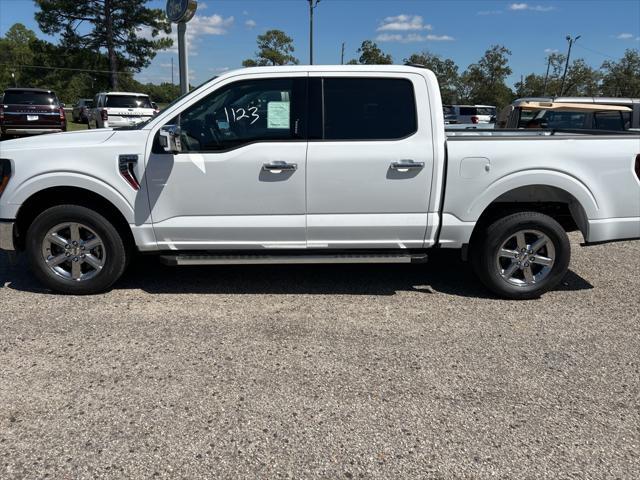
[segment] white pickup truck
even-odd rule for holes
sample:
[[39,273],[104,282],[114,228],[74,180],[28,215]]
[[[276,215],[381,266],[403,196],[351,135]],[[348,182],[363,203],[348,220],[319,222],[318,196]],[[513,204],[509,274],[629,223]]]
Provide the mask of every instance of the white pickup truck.
[[486,286],[500,296],[521,299],[535,297],[554,287],[566,273],[571,258],[567,230],[579,228],[587,244],[640,237],[640,134],[594,134],[554,131],[446,132],[437,80],[430,71],[414,66],[288,66],[248,68],[217,77],[176,101],[151,120],[129,128],[55,134],[0,143],[0,249],[25,251],[36,276],[51,289],[73,295],[105,291],[119,279],[135,251],[155,254],[171,265],[254,263],[381,263],[422,262],[432,248],[460,248]]

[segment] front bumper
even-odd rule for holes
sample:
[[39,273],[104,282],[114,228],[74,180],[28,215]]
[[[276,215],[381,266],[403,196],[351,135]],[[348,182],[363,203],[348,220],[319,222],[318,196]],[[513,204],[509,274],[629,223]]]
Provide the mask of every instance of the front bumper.
[[14,232],[14,222],[10,221],[0,220],[0,250],[9,251],[15,251]]

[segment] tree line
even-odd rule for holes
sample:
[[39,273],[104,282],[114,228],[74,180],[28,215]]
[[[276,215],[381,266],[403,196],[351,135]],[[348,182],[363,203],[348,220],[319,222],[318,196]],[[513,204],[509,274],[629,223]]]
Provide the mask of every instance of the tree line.
[[[417,52],[403,59],[402,63],[423,65],[433,71],[439,81],[444,104],[487,104],[502,107],[521,97],[557,96],[561,94],[568,96],[591,96],[640,97],[640,50],[628,48],[621,59],[604,61],[599,68],[590,67],[581,57],[568,64],[564,87],[562,83],[566,56],[560,53],[550,53],[547,58],[548,74],[531,73],[525,76],[511,88],[507,84],[507,79],[513,72],[509,64],[510,50],[503,45],[494,45],[487,49],[481,58],[461,72],[459,67],[453,60],[427,51]],[[244,61],[242,66],[253,66],[299,64],[298,59],[294,57],[293,39],[280,30],[271,30],[257,37],[258,50],[253,58]],[[394,59],[371,40],[364,40],[356,52],[357,58],[349,60],[347,64],[377,65],[394,64]]]
[[[173,41],[160,33],[170,33],[171,27],[160,9],[146,8],[146,0],[110,0],[102,2],[87,0],[35,0],[39,9],[35,16],[41,31],[59,35],[59,41],[55,44],[37,37],[35,32],[18,23],[12,26],[0,40],[0,89],[12,86],[46,87],[55,90],[63,102],[70,103],[80,98],[91,98],[99,90],[127,90],[147,93],[157,102],[166,103],[179,96],[179,87],[171,82],[141,84],[133,76],[151,63],[157,52],[169,48]],[[371,40],[364,40],[348,64],[392,64],[396,62],[424,65],[434,72],[440,84],[444,103],[492,104],[501,107],[519,97],[560,95],[566,57],[559,53],[551,53],[547,58],[548,74],[530,73],[510,87],[506,81],[513,72],[509,62],[512,52],[503,45],[492,45],[478,60],[463,70],[451,59],[426,51],[418,52],[397,61]],[[590,67],[582,58],[575,59],[568,67],[562,93],[571,96],[589,96],[640,97],[640,50],[629,48],[619,60],[606,60],[597,68]],[[298,64],[293,39],[281,30],[274,29],[257,36],[257,50],[254,56],[243,61],[242,66],[256,66]]]

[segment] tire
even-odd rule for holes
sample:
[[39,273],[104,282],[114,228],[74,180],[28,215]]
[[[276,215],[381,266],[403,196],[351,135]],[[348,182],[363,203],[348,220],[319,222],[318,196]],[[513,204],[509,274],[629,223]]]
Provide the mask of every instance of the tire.
[[76,205],[59,205],[45,210],[34,220],[27,231],[26,248],[32,271],[40,282],[50,289],[63,294],[83,295],[102,292],[110,288],[122,275],[128,262],[128,251],[118,231],[105,217],[90,209]]
[[564,277],[568,269],[571,251],[568,236],[559,223],[549,216],[536,212],[519,212],[498,219],[474,235],[470,250],[471,260],[474,271],[485,286],[500,297],[519,300],[536,298],[557,286]]

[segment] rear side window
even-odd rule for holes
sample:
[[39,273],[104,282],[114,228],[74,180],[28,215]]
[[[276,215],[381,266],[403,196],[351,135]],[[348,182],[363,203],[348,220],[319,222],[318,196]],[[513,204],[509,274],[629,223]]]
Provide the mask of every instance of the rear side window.
[[123,95],[108,95],[106,101],[106,107],[119,108],[152,108],[149,97],[145,96]]
[[593,128],[603,130],[625,130],[624,120],[622,116],[622,112],[613,111],[611,112],[595,112],[593,118]]
[[415,97],[412,83],[407,79],[371,78],[324,78],[324,140],[390,140],[403,138],[417,132],[417,122]]
[[26,91],[22,92],[18,91],[8,91],[10,92],[5,92],[3,102],[6,104],[33,105],[58,105],[58,100],[54,93],[38,92],[32,92]]
[[473,107],[460,107],[460,115],[465,116],[474,116],[478,114],[477,108]]

